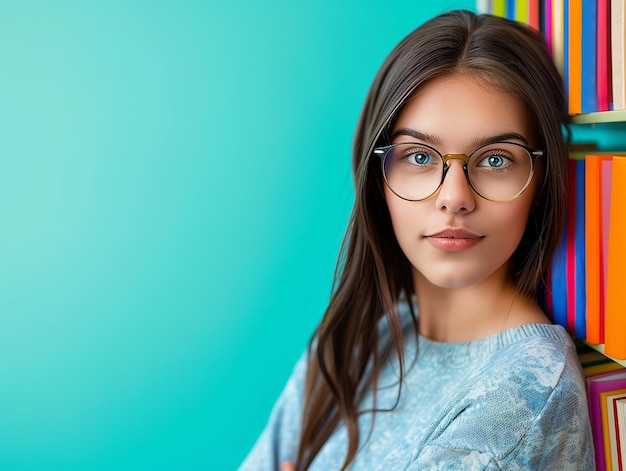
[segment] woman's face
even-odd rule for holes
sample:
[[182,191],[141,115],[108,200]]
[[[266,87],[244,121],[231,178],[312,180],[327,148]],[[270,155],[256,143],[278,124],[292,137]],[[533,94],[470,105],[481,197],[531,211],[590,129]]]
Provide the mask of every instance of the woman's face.
[[[488,280],[509,283],[507,265],[523,235],[534,199],[536,174],[528,188],[516,199],[505,202],[495,202],[484,199],[473,191],[466,178],[461,159],[449,160],[449,169],[441,187],[429,198],[419,201],[407,201],[400,198],[385,185],[385,195],[396,237],[403,252],[411,263],[418,292],[421,283],[446,288],[465,288]],[[401,111],[392,130],[393,143],[418,142],[434,147],[442,154],[470,154],[479,144],[503,139],[530,147],[535,145],[530,118],[522,102],[517,98],[464,75],[454,75],[434,79],[422,86]]]

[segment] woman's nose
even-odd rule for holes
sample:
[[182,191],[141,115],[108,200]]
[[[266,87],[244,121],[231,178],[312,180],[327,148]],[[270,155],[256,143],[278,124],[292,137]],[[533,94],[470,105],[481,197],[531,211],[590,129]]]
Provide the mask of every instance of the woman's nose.
[[475,208],[475,195],[469,183],[464,167],[464,162],[459,159],[450,159],[446,164],[448,168],[441,186],[438,192],[436,202],[438,210],[454,213],[463,212],[472,212]]

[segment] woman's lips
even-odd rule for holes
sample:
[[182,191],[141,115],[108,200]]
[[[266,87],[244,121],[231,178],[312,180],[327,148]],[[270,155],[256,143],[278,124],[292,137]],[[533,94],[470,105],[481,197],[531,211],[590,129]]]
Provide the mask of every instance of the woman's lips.
[[449,251],[462,251],[473,247],[479,243],[483,238],[483,237],[466,230],[460,229],[445,229],[445,230],[425,236],[429,243],[440,250]]

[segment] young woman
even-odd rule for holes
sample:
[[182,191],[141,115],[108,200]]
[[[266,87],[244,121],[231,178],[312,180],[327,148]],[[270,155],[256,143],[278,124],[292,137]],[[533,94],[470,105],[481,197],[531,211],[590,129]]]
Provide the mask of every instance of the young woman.
[[562,134],[568,120],[562,82],[539,34],[523,25],[499,18],[458,11],[437,16],[414,31],[393,50],[378,73],[367,97],[355,137],[353,158],[356,200],[339,263],[332,298],[307,352],[295,369],[270,418],[270,422],[241,468],[246,470],[295,469],[301,470],[544,469],[590,470],[595,468],[582,374],[571,339],[562,327],[551,324],[539,303],[548,264],[563,227],[566,198],[567,150]]

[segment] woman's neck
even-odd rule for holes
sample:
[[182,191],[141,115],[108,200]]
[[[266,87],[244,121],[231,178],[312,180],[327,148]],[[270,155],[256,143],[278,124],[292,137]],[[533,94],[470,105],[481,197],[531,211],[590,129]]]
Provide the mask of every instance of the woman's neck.
[[551,323],[545,314],[535,301],[522,296],[516,292],[514,285],[503,277],[493,276],[478,284],[463,288],[451,289],[434,286],[417,272],[414,276],[414,281],[419,312],[419,333],[432,340],[444,342],[463,342],[481,339],[520,325],[532,323]]

